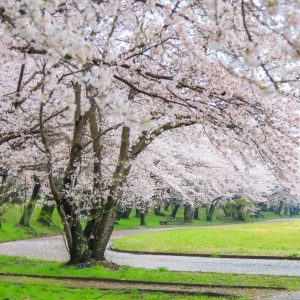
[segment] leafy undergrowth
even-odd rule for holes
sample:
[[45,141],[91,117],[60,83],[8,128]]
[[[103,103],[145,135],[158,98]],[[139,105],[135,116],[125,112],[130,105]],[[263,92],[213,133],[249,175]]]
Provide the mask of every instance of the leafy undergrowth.
[[41,224],[37,221],[41,208],[41,206],[37,206],[34,211],[33,215],[30,221],[30,226],[29,228],[17,225],[20,220],[24,207],[20,205],[15,205],[7,204],[1,207],[5,211],[1,219],[0,242],[24,239],[42,236],[48,236],[58,234],[61,232],[59,225],[60,224],[59,217],[56,211],[54,212],[53,219],[53,225],[49,226],[45,226]]
[[169,282],[189,283],[210,284],[218,284],[238,286],[238,285],[259,286],[285,287],[291,290],[300,290],[300,277],[274,276],[264,275],[234,274],[191,272],[171,272],[164,268],[156,270],[149,270],[124,266],[114,270],[98,265],[88,268],[64,267],[60,262],[51,262],[33,259],[27,259],[18,257],[0,256],[0,273],[17,274],[27,274],[60,276],[91,277],[121,279],[142,280]]
[[296,241],[300,240],[300,221],[291,221],[289,222],[275,222],[255,224],[245,224],[211,227],[179,229],[162,232],[149,233],[126,237],[113,241],[113,247],[124,250],[134,250],[160,252],[193,253],[202,253],[219,255],[223,254],[246,255],[291,256],[291,257],[300,256],[300,244]]

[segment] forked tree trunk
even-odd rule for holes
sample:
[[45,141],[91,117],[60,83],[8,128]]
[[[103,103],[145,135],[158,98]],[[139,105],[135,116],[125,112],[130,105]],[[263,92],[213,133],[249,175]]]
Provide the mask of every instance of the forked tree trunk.
[[35,182],[32,194],[30,199],[28,203],[25,207],[23,214],[20,220],[19,224],[28,228],[30,220],[35,207],[36,202],[40,189],[40,185],[41,187],[40,181],[38,177],[34,176],[34,182]]
[[117,206],[112,205],[108,205],[107,207],[111,206],[110,207],[110,208],[104,212],[100,221],[96,222],[95,227],[93,231],[93,234],[94,238],[90,240],[90,247],[92,258],[97,261],[104,261],[105,259],[105,255],[104,257],[105,250],[110,238],[113,230],[114,224],[116,217]]
[[91,239],[90,246],[93,260],[101,261],[105,260],[104,253],[112,233],[116,217],[116,213],[118,208],[118,201],[121,197],[122,193],[122,187],[125,180],[130,170],[130,166],[127,168],[125,168],[127,162],[129,145],[130,128],[124,126],[122,130],[120,150],[118,161],[113,177],[113,183],[112,183],[107,201],[104,206],[103,213],[101,219],[95,220],[95,224],[93,232],[93,239]]
[[50,226],[52,222],[52,216],[55,208],[55,204],[51,205],[44,204],[42,208],[38,218],[37,221],[46,226]]

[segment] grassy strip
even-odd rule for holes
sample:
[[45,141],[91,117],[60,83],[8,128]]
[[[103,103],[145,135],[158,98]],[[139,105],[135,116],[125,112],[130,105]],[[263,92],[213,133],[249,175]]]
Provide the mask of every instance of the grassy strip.
[[50,262],[41,260],[4,256],[0,256],[0,273],[32,274],[39,275],[69,276],[88,277],[110,278],[117,279],[142,280],[169,282],[208,284],[220,284],[236,286],[240,285],[257,286],[263,286],[284,287],[290,290],[300,290],[300,277],[274,276],[239,274],[204,273],[200,272],[172,272],[162,268],[155,271],[124,266],[114,270],[109,269],[99,265],[88,268],[79,269],[75,267],[63,267],[59,262]]
[[300,244],[295,242],[300,240],[300,222],[294,221],[288,222],[277,222],[254,224],[245,224],[224,226],[183,229],[172,230],[168,231],[143,234],[121,238],[113,241],[113,247],[123,250],[144,251],[163,252],[203,254],[222,255],[247,255],[288,256],[293,257],[300,256]]
[[56,211],[54,212],[53,219],[53,225],[49,226],[44,226],[37,221],[41,208],[40,206],[37,206],[34,211],[31,219],[29,228],[17,225],[20,220],[23,210],[23,206],[7,204],[1,208],[5,211],[1,219],[2,225],[0,231],[0,242],[10,241],[43,236],[47,236],[59,234],[61,232],[59,226],[60,222],[59,217]]
[[79,299],[84,300],[92,299],[119,300],[127,299],[138,300],[142,299],[145,300],[168,300],[172,299],[179,300],[194,300],[198,299],[202,300],[206,300],[221,299],[219,298],[211,297],[199,295],[195,296],[170,294],[162,293],[142,292],[133,290],[131,291],[101,290],[86,288],[70,288],[62,286],[64,283],[53,282],[45,283],[39,283],[32,281],[17,280],[13,282],[9,281],[5,278],[0,278],[0,299],[11,300],[27,299],[44,300],[50,300],[54,299],[61,300],[75,300]]

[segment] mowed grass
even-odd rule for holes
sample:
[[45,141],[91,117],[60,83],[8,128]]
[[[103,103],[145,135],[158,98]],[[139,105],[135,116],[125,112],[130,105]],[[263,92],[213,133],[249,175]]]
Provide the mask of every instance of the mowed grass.
[[277,276],[263,275],[239,274],[227,274],[207,272],[179,272],[169,271],[163,267],[156,270],[150,270],[125,266],[122,266],[114,270],[106,268],[101,265],[97,265],[87,268],[78,268],[71,266],[67,267],[58,262],[51,262],[42,260],[21,258],[21,257],[0,256],[0,273],[13,274],[49,275],[54,276],[90,277],[120,279],[143,280],[158,282],[158,281],[165,282],[189,283],[196,284],[217,284],[237,286],[245,285],[250,286],[259,286],[264,287],[268,286],[277,287],[284,287],[290,290],[300,290],[300,277]]
[[41,283],[37,280],[30,278],[15,278],[13,283],[11,278],[0,278],[0,300],[18,300],[22,299],[31,300],[31,299],[38,300],[79,300],[77,299],[86,300],[94,299],[117,300],[122,300],[126,299],[135,300],[169,300],[173,299],[178,300],[194,300],[198,299],[203,300],[210,300],[219,299],[221,298],[210,297],[198,295],[197,296],[181,295],[162,293],[156,293],[144,292],[133,290],[129,291],[121,290],[101,290],[89,288],[83,288],[65,287],[66,282],[55,282],[50,280],[46,283]]
[[134,250],[160,252],[189,253],[220,255],[224,254],[249,255],[288,256],[300,256],[300,222],[295,220],[287,222],[272,222],[268,223],[229,225],[210,227],[205,227],[171,230],[167,231],[136,235],[119,239],[113,241],[113,247],[124,250]]
[[41,208],[41,206],[37,206],[34,211],[30,221],[30,226],[29,228],[18,225],[23,212],[24,206],[20,205],[15,205],[7,204],[1,207],[4,209],[4,213],[1,218],[0,238],[0,242],[24,239],[42,236],[47,236],[62,233],[59,227],[61,223],[56,209],[53,215],[53,224],[50,226],[45,226],[41,224],[37,221]]

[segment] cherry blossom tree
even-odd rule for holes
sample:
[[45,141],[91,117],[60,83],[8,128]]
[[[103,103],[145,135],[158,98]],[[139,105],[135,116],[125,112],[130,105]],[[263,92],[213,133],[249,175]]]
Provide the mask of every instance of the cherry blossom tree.
[[[292,191],[296,190],[298,156],[299,96],[299,25],[299,3],[292,1],[181,1],[126,1],[72,0],[35,1],[29,0],[4,2],[0,0],[1,40],[1,59],[5,61],[5,71],[1,79],[1,111],[4,111],[0,135],[1,159],[13,169],[18,169],[23,151],[27,152],[45,184],[50,190],[64,225],[71,264],[104,259],[104,252],[112,231],[120,199],[125,199],[125,186],[130,184],[131,169],[146,149],[164,134],[185,126],[191,130],[196,126],[201,127],[202,133],[214,147],[220,150],[229,149],[236,152],[242,148],[244,160],[256,159],[263,162],[280,182]],[[198,193],[195,173],[191,171],[184,185],[178,174],[187,174],[184,166],[171,181],[162,167],[159,176],[190,199],[192,194]],[[207,192],[218,194],[217,189],[230,191],[233,181],[215,189],[213,181],[202,189]],[[14,167],[9,153],[20,151]],[[81,226],[82,214],[89,215],[86,227]],[[221,179],[227,175],[219,172]],[[38,161],[43,163],[37,168]]]

